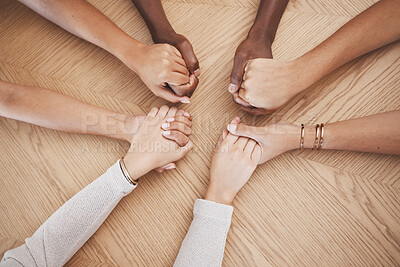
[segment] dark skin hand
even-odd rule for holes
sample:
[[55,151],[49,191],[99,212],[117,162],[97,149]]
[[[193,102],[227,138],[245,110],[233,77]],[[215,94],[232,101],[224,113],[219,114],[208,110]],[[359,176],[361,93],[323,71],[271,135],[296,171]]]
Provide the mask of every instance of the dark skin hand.
[[160,0],[131,0],[137,8],[144,20],[152,36],[154,43],[166,43],[171,45],[178,49],[182,56],[190,73],[191,78],[189,83],[185,85],[168,85],[177,95],[181,96],[185,95],[190,97],[192,95],[198,84],[198,78],[200,75],[200,70],[199,63],[192,46],[188,39],[184,36],[175,32],[168,20],[165,13]]
[[242,106],[241,109],[253,115],[270,114],[274,111],[253,107],[239,96],[238,93],[242,83],[246,65],[249,60],[257,58],[272,58],[272,52],[271,48],[280,21],[289,0],[261,0],[255,21],[249,32],[247,37],[238,47],[235,54],[233,67],[230,79],[229,92],[232,93],[234,101]]

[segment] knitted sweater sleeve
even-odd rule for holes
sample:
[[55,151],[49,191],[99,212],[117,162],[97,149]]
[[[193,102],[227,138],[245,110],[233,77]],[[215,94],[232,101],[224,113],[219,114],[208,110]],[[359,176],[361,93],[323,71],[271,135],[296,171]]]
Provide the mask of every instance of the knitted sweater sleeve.
[[120,168],[118,161],[103,174],[70,199],[61,207],[34,233],[32,237],[26,239],[24,244],[5,253],[0,266],[63,266],[95,232],[100,226],[123,197],[130,193],[135,187],[126,180]]
[[233,207],[228,205],[220,204],[215,202],[199,199],[195,203],[193,212],[194,216],[193,220],[185,238],[182,243],[179,253],[174,264],[175,267],[188,266],[192,267],[205,266],[221,266],[223,257],[227,234],[231,223],[231,219],[233,211]]

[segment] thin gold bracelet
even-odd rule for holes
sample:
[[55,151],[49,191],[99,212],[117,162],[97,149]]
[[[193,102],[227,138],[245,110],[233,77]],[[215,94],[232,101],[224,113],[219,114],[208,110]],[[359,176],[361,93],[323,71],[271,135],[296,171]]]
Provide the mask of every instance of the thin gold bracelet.
[[304,126],[305,128],[304,124],[301,124],[301,129],[300,144],[300,151],[304,149],[304,133],[305,131]]
[[318,150],[322,149],[324,134],[324,125],[322,122],[320,126],[321,132],[319,142],[319,144],[317,148],[317,150]]
[[133,180],[135,179],[132,179],[128,171],[124,162],[124,158],[123,156],[120,160],[120,167],[124,175],[124,176],[129,183],[133,185],[137,185],[139,181],[139,179]]
[[316,126],[315,139],[314,144],[312,150],[318,150],[319,142],[320,130],[320,126],[318,123]]

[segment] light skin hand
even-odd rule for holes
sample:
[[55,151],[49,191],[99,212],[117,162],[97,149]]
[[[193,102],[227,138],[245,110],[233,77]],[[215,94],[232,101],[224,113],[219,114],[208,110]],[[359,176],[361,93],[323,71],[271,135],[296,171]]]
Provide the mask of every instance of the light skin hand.
[[[231,205],[234,198],[238,192],[248,181],[255,169],[260,159],[261,153],[261,147],[253,140],[248,138],[235,136],[229,133],[225,130],[219,139],[213,154],[210,170],[210,180],[207,189],[205,199],[223,204]],[[235,124],[241,121],[238,117],[231,122]]]
[[127,52],[123,57],[123,62],[138,74],[142,80],[155,95],[164,99],[170,102],[176,103],[180,102],[185,103],[190,103],[189,97],[185,96],[178,96],[168,88],[168,85],[175,86],[184,85],[190,83],[189,73],[179,51],[173,46],[166,44],[155,44],[157,45],[145,46],[135,51]]
[[299,142],[300,127],[295,125],[279,124],[268,125],[263,127],[259,127],[249,126],[245,124],[242,123],[238,124],[229,124],[227,128],[230,133],[237,136],[241,136],[251,138],[258,142],[262,149],[262,154],[260,158],[259,165],[287,151],[298,148]]
[[[185,116],[176,116],[177,109],[166,106],[162,106],[160,109],[154,108],[151,110],[134,136],[129,151],[125,157],[125,163],[132,178],[136,179],[144,175],[150,171],[157,168],[164,167],[170,169],[165,165],[172,166],[170,162],[175,162],[183,157],[193,148],[193,144],[189,139],[191,124],[190,120]],[[167,123],[171,124],[169,126],[165,125]]]
[[308,87],[307,80],[307,74],[300,68],[292,62],[282,62],[272,59],[260,59],[262,58],[249,61],[243,78],[242,87],[239,91],[239,96],[250,104],[255,107],[264,109],[265,113],[269,114],[278,109],[298,93],[297,88],[302,87]]

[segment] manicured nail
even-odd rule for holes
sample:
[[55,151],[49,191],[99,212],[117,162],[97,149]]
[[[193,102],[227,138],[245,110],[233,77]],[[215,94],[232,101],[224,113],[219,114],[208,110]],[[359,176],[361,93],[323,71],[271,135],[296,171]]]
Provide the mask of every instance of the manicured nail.
[[182,100],[181,103],[188,104],[190,104],[190,100]]
[[187,112],[186,112],[182,115],[188,118],[190,118],[191,117],[189,113]]
[[228,90],[230,93],[234,93],[236,90],[236,85],[232,83],[230,83],[228,89]]
[[165,121],[170,122],[176,121],[175,120],[175,118],[169,118]]
[[171,165],[169,167],[168,165],[165,169],[167,170],[174,169],[176,168],[175,165]]
[[162,135],[163,134],[164,136],[168,136],[172,133],[169,131],[163,131]]
[[235,131],[237,127],[237,125],[233,124],[229,124],[227,127],[228,131],[232,132],[236,132]]
[[160,126],[164,129],[166,129],[170,127],[170,124],[168,123],[164,123]]
[[200,68],[199,68],[195,70],[194,73],[196,77],[199,77],[201,73]]

